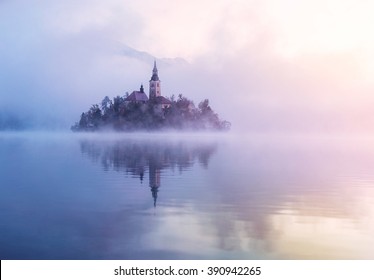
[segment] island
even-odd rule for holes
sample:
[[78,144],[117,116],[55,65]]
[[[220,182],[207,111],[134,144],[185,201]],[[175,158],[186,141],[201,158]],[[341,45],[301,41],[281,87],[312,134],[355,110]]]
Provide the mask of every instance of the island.
[[94,104],[88,111],[81,114],[79,122],[77,122],[70,128],[74,131],[96,131],[113,129],[117,131],[136,131],[141,130],[145,131],[166,130],[205,130],[226,131],[230,129],[231,123],[225,120],[221,120],[210,106],[208,99],[202,100],[196,108],[193,102],[181,94],[176,97],[173,94],[169,99],[161,95],[161,82],[159,78],[157,66],[155,60],[151,79],[149,82],[149,97],[145,94],[143,84],[138,91],[134,91],[130,94],[127,93],[123,96],[114,97],[112,101],[107,95],[99,104]]

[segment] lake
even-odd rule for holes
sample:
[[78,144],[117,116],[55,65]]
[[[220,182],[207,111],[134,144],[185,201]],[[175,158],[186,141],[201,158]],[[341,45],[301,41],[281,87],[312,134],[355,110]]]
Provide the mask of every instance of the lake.
[[0,133],[0,259],[374,259],[374,141],[373,137],[254,134],[113,134],[34,133]]

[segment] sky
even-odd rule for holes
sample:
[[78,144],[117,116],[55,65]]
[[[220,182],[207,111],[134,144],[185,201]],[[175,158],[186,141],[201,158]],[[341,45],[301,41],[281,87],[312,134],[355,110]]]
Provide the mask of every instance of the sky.
[[371,75],[374,71],[374,38],[372,34],[374,2],[364,0],[260,0],[206,0],[194,1],[106,0],[47,1],[0,0],[0,117],[9,114],[17,115],[38,127],[56,127],[68,129],[93,104],[98,103],[106,96],[113,97],[137,90],[142,82],[147,92],[154,58],[158,61],[163,96],[182,94],[198,103],[206,97],[220,117],[231,122],[233,130],[295,132],[370,132],[373,127],[374,83]]

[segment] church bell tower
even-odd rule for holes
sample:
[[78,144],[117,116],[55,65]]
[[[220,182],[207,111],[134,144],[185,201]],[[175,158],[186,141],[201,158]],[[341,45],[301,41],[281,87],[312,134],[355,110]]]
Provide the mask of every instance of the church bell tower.
[[155,98],[156,97],[161,96],[161,84],[160,86],[161,81],[159,79],[158,74],[158,70],[156,65],[156,61],[154,61],[154,65],[153,72],[151,79],[149,82],[150,84],[149,99]]

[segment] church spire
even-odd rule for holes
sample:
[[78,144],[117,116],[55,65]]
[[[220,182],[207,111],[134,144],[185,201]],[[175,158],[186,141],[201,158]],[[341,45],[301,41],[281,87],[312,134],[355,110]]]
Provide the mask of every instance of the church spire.
[[153,74],[152,75],[151,80],[154,81],[159,81],[158,72],[157,66],[156,64],[156,60],[154,60]]
[[151,80],[149,81],[150,85],[149,99],[155,98],[156,97],[161,96],[161,86],[160,82],[161,82],[158,76],[158,71],[156,63],[156,60],[154,60],[154,65]]

